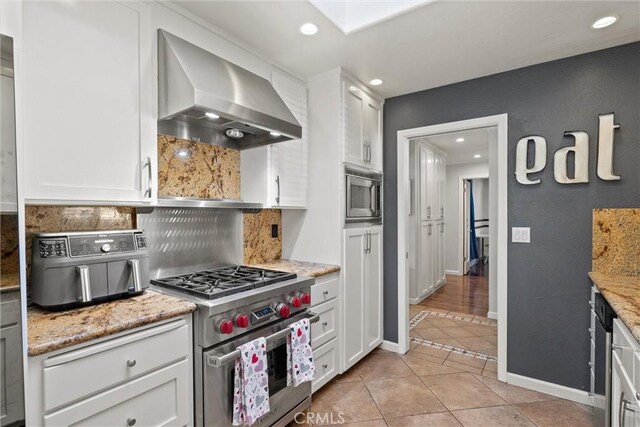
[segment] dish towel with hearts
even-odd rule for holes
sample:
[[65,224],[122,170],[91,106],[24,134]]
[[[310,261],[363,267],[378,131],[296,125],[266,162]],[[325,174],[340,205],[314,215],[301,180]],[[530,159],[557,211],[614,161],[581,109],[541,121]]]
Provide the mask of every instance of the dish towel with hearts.
[[267,365],[267,350],[265,338],[259,338],[238,347],[241,356],[235,360],[233,415],[233,425],[251,425],[262,416],[270,411]]
[[308,319],[303,319],[290,325],[290,333],[287,340],[287,384],[297,386],[302,382],[311,381],[315,375],[315,366],[312,349],[310,343],[311,338],[310,327],[310,323]]

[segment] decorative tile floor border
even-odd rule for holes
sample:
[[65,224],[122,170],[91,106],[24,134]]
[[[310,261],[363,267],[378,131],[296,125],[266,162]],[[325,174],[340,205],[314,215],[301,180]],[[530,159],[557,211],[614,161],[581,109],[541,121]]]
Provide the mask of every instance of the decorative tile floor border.
[[[497,361],[497,357],[448,345],[435,342],[421,338],[414,337],[410,337],[410,341],[420,345],[449,351],[466,356],[488,361]],[[409,324],[410,330],[415,328],[418,324],[428,316],[432,316],[457,320],[462,320],[470,323],[488,326],[495,326],[495,323],[487,321],[476,320],[454,315],[431,311],[427,310],[423,310],[411,319]]]

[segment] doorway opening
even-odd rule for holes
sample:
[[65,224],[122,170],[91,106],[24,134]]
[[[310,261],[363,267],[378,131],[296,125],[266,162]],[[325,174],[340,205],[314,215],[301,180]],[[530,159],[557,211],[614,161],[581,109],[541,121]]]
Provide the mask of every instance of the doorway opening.
[[506,381],[506,184],[507,114],[402,131],[398,132],[398,320],[399,352],[406,353],[410,344],[426,346],[444,353],[454,353],[476,358],[470,365],[477,366],[482,361],[501,381]]

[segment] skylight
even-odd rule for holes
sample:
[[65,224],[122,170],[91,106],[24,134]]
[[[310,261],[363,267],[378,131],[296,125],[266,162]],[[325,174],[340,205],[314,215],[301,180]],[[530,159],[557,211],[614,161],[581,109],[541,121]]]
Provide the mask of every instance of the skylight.
[[376,1],[362,0],[308,0],[346,35],[407,12],[413,9],[436,0],[380,0]]

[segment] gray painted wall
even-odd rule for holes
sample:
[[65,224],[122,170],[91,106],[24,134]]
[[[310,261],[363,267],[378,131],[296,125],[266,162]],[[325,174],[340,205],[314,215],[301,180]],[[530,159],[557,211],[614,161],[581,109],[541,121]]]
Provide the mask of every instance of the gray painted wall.
[[[384,180],[385,202],[384,335],[386,340],[397,342],[397,131],[411,128],[499,114],[508,113],[508,171],[508,226],[531,226],[531,244],[508,244],[508,371],[514,373],[579,389],[589,389],[589,340],[588,336],[590,283],[587,275],[591,267],[591,235],[592,209],[600,207],[639,207],[640,200],[640,42],[446,86],[387,99],[384,110]],[[557,148],[573,144],[572,139],[562,137],[565,130],[584,130],[590,135],[590,183],[575,185],[560,185],[553,180],[552,157]],[[548,160],[546,169],[540,173],[542,184],[529,186],[518,185],[514,175],[515,145],[520,137],[532,134],[545,136],[548,144]],[[621,128],[615,133],[614,172],[622,176],[619,182],[606,182],[597,178],[595,170],[598,114],[613,112]]]

